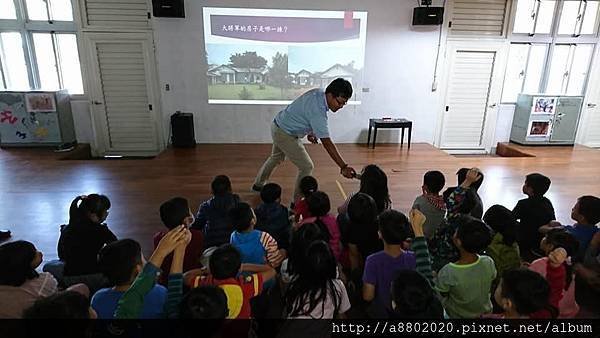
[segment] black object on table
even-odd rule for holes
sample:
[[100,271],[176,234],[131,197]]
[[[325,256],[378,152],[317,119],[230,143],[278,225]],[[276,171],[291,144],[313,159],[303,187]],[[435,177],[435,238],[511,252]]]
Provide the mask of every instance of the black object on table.
[[368,134],[367,147],[369,147],[371,136],[371,131],[374,127],[373,145],[372,147],[374,150],[376,141],[377,133],[378,128],[401,128],[401,146],[403,146],[404,138],[404,132],[406,127],[408,130],[408,147],[410,150],[412,127],[412,121],[407,120],[402,118],[398,119],[375,119],[371,118],[369,121],[369,129]]

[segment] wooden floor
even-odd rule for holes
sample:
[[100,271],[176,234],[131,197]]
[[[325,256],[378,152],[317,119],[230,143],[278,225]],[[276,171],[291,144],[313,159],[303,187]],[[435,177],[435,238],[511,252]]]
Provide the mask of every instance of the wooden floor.
[[[215,175],[222,174],[230,176],[235,191],[252,204],[257,204],[259,197],[249,190],[258,169],[270,152],[270,145],[246,144],[242,145],[199,145],[194,149],[169,149],[153,159],[89,160],[59,161],[57,155],[48,150],[38,149],[0,149],[0,229],[11,229],[15,239],[25,239],[34,243],[45,255],[46,260],[55,258],[60,224],[68,221],[68,207],[74,196],[96,192],[108,195],[112,203],[107,223],[119,238],[134,238],[141,243],[146,254],[150,254],[153,233],[162,229],[158,213],[159,206],[164,200],[176,196],[188,197],[194,212],[199,203],[210,196],[209,184]],[[477,166],[485,172],[485,180],[480,192],[486,208],[497,202],[511,208],[522,198],[521,188],[525,174],[533,172],[542,172],[552,178],[552,187],[547,195],[554,204],[560,222],[570,222],[570,211],[578,196],[586,194],[600,195],[600,150],[583,147],[518,147],[523,151],[536,156],[519,158],[452,156],[427,144],[413,144],[410,150],[394,144],[380,145],[374,150],[362,145],[347,144],[338,146],[343,157],[358,170],[367,164],[374,163],[380,165],[388,175],[391,195],[395,208],[404,211],[408,209],[415,197],[421,193],[422,175],[428,170],[440,169],[446,176],[448,186],[456,183],[455,173],[458,168]],[[339,180],[347,192],[358,190],[358,181],[345,179],[339,175],[339,171],[320,145],[307,145],[316,167],[314,175],[319,180],[320,189],[329,193],[334,210],[343,201],[335,182]],[[273,173],[272,180],[284,186],[284,203],[289,204],[296,171],[291,163],[286,162]]]

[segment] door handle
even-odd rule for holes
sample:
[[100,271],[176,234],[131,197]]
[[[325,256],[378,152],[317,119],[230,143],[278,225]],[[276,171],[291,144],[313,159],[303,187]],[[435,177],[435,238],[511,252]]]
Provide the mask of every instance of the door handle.
[[495,103],[492,104],[487,107],[492,108],[496,108],[497,104]]
[[597,105],[598,104],[592,103],[588,103],[587,106],[589,108],[595,108]]
[[102,105],[103,103],[99,101],[94,100],[94,101],[91,102],[95,105]]

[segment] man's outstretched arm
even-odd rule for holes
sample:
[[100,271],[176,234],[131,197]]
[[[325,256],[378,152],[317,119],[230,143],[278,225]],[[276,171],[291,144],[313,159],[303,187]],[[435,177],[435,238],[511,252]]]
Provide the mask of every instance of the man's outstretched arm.
[[330,138],[320,138],[321,142],[328,153],[333,160],[341,169],[341,173],[344,177],[351,178],[355,177],[356,171],[346,163],[339,153],[335,145]]

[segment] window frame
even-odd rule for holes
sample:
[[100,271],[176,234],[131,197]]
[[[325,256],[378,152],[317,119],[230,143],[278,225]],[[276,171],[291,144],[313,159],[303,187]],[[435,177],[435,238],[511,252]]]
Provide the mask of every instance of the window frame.
[[[36,91],[41,89],[41,81],[38,66],[33,37],[34,33],[50,33],[54,50],[53,52],[55,60],[58,66],[60,62],[57,47],[56,34],[74,34],[77,42],[80,65],[82,65],[82,56],[76,15],[75,13],[77,0],[70,0],[73,13],[73,21],[43,20],[29,20],[27,9],[26,0],[13,0],[16,14],[16,19],[0,19],[0,33],[7,32],[15,32],[20,34],[22,40],[24,57],[27,68],[30,91]],[[11,91],[6,86],[6,81],[4,77],[4,71],[0,63],[0,72],[2,84],[2,91]],[[69,94],[73,98],[82,98],[87,95],[86,91],[85,82],[83,84],[83,93],[77,94]],[[64,89],[61,71],[58,67],[56,70],[60,88]],[[83,81],[83,69],[80,70]]]
[[[600,7],[599,5],[596,14],[596,20],[593,34],[585,34],[559,35],[558,31],[564,5],[564,3],[572,0],[556,0],[555,7],[555,14],[553,17],[550,34],[542,34],[512,33],[516,22],[517,1],[524,1],[522,0],[512,0],[511,15],[508,33],[508,37],[509,49],[512,44],[546,44],[547,48],[543,70],[539,86],[539,93],[546,93],[550,74],[550,68],[552,64],[554,51],[556,45],[566,45],[593,44],[592,56],[582,88],[581,96],[585,95],[589,82],[591,69],[599,42],[600,28]],[[585,16],[584,14],[578,23],[580,32]],[[516,98],[515,101],[502,101],[501,104],[516,104]],[[525,75],[521,89],[522,91],[527,73]],[[585,0],[574,0],[581,3]],[[503,82],[503,86],[507,83]],[[535,30],[535,24],[533,29]]]

